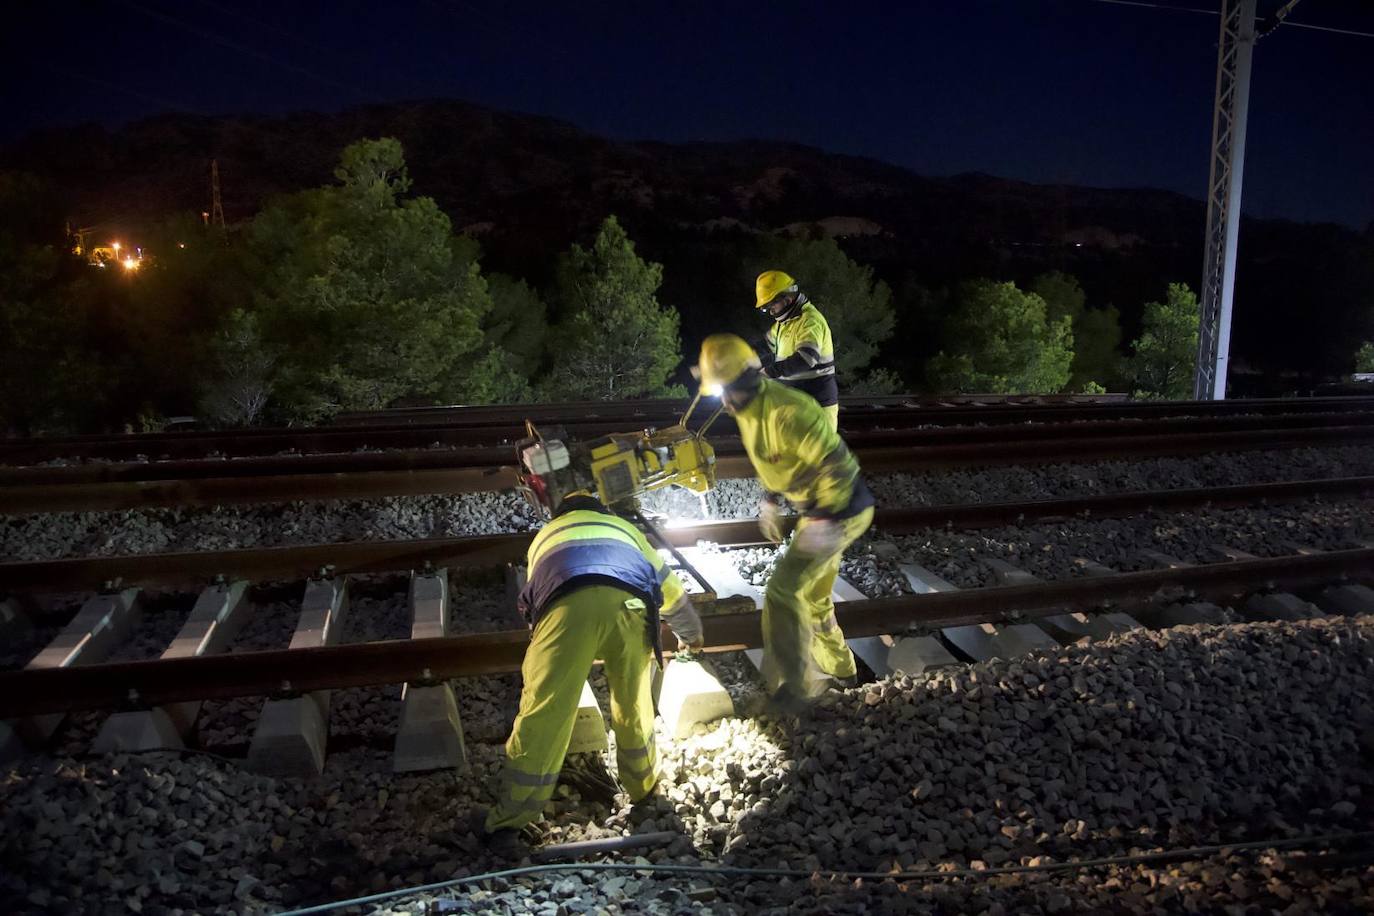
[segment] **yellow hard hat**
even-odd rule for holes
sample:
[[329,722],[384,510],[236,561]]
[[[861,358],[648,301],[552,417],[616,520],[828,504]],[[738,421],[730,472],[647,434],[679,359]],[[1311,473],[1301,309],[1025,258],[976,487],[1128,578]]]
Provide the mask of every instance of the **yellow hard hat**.
[[761,368],[760,359],[751,346],[742,338],[733,334],[715,334],[706,338],[702,346],[697,373],[703,387],[729,386],[748,370]]
[[796,281],[788,274],[779,270],[770,270],[760,274],[756,281],[756,308],[763,308],[780,294],[797,291]]

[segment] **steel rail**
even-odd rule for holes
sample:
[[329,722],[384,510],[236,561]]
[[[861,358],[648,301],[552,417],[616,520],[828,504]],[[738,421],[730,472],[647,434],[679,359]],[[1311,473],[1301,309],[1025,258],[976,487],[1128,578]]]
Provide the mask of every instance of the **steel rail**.
[[[511,446],[492,447],[489,439],[484,447],[354,452],[226,459],[212,459],[16,468],[0,467],[0,488],[113,482],[271,476],[312,473],[350,473],[366,471],[412,471],[500,465],[511,458]],[[846,443],[858,452],[889,446],[934,446],[989,443],[1013,449],[1026,442],[1064,439],[1068,433],[1075,439],[1198,434],[1251,431],[1279,431],[1365,425],[1374,426],[1374,411],[1366,412],[1146,420],[1085,421],[1068,428],[1059,424],[1026,424],[1009,428],[984,426],[869,430],[846,434]],[[712,429],[712,437],[722,454],[739,454],[740,446],[733,423],[723,417]],[[624,425],[611,424],[616,430],[624,431]]]
[[[514,469],[489,463],[505,450],[474,449],[435,453],[411,453],[400,458],[375,453],[356,456],[360,470],[307,471],[326,462],[330,455],[298,458],[300,472],[273,474],[247,461],[209,462],[209,468],[222,476],[101,482],[27,483],[0,486],[0,515],[73,511],[103,511],[166,507],[187,507],[499,491],[514,486]],[[855,447],[855,451],[866,473],[908,471],[1184,455],[1223,451],[1252,451],[1359,442],[1374,439],[1374,425],[1348,425],[1175,434],[1043,439],[921,445],[922,430],[904,434],[910,444]],[[751,477],[755,473],[736,440],[717,441],[717,474],[723,478]],[[411,460],[428,466],[388,470],[387,462]],[[207,466],[195,462],[198,474]]]
[[[116,579],[143,586],[198,586],[222,576],[257,581],[292,581],[308,578],[328,566],[335,575],[401,572],[425,567],[494,565],[523,561],[532,533],[520,533],[448,538],[355,542],[215,551],[78,558],[0,563],[0,592],[67,592],[100,587]],[[939,527],[967,529],[1080,517],[1113,518],[1149,511],[1250,505],[1315,498],[1334,499],[1374,495],[1374,477],[1352,477],[1219,487],[1130,492],[1064,499],[880,509],[875,514],[875,528],[891,535]],[[676,546],[691,546],[703,540],[729,546],[765,543],[754,519],[710,522],[662,529],[665,540]]]
[[[499,407],[425,408],[432,413],[381,412],[370,422],[294,429],[276,428],[53,438],[0,439],[0,463],[21,467],[59,459],[91,458],[122,461],[203,458],[213,454],[240,457],[279,455],[284,452],[315,453],[346,452],[364,448],[425,448],[434,445],[450,448],[494,443],[521,436],[525,417],[541,424],[560,423],[577,435],[587,437],[643,426],[665,426],[676,422],[684,405],[676,400],[559,405],[511,405]],[[845,407],[840,417],[846,435],[877,427],[984,425],[1073,422],[1102,422],[1188,416],[1221,418],[1242,415],[1308,414],[1374,411],[1374,399],[1358,397],[1213,402],[996,403],[942,406],[895,397],[885,406],[871,406],[869,398]]]
[[[527,631],[512,630],[461,636],[97,665],[0,672],[0,718],[79,710],[151,706],[185,701],[268,695],[296,695],[310,691],[402,683],[425,684],[447,679],[518,671],[528,642]],[[1258,588],[1301,590],[1338,580],[1374,578],[1374,549],[1360,549],[1066,580],[847,602],[836,607],[836,614],[848,638],[900,633],[908,630],[1018,621],[1061,612],[1109,607],[1126,611],[1154,602],[1171,591],[1195,598],[1227,603]],[[704,620],[708,652],[734,651],[763,645],[758,612],[711,615]]]
[[[1000,410],[1074,415],[1081,410],[1090,415],[1104,412],[1147,415],[1211,413],[1218,415],[1288,409],[1293,404],[1309,410],[1328,409],[1370,400],[1366,395],[1349,395],[1306,398],[1267,398],[1239,399],[1221,404],[1211,401],[1131,401],[1118,394],[1095,396],[1069,395],[906,395],[882,396],[841,396],[841,415],[858,412],[903,409],[928,411],[932,416],[966,410],[989,412]],[[678,416],[687,402],[674,399],[649,399],[631,402],[573,402],[558,404],[399,408],[343,413],[334,418],[336,423],[351,425],[375,424],[384,425],[437,422],[459,423],[499,421],[513,414],[529,415],[538,421],[550,422],[587,416],[617,416],[619,410],[646,415]]]

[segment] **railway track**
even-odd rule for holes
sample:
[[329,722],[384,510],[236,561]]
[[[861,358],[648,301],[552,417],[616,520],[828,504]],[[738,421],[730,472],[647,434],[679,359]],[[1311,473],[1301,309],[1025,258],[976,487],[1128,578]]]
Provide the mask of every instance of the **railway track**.
[[[375,414],[343,415],[332,425],[300,429],[260,428],[224,432],[202,431],[128,435],[0,439],[0,465],[22,466],[70,460],[123,461],[172,461],[213,457],[262,457],[284,453],[313,454],[351,452],[363,449],[463,448],[504,443],[521,436],[526,417],[540,424],[563,424],[575,435],[587,437],[646,426],[662,427],[678,421],[685,404],[674,400],[581,404],[525,405],[382,411]],[[1374,397],[1267,399],[1217,402],[1132,402],[1117,400],[1032,401],[1027,399],[973,400],[951,403],[902,398],[878,399],[843,399],[842,424],[846,435],[883,428],[943,427],[975,424],[998,426],[1032,423],[1094,423],[1172,418],[1224,419],[1244,416],[1309,415],[1374,411]],[[721,432],[733,431],[728,418],[721,418]]]
[[[495,491],[514,486],[509,448],[490,447],[396,451],[219,460],[0,469],[0,514],[112,510],[174,506],[201,506]],[[1084,424],[964,427],[911,430],[875,430],[848,435],[848,440],[867,472],[933,470],[975,466],[1001,466],[1342,445],[1374,440],[1374,413],[1343,411],[1311,414],[1119,421]],[[721,478],[750,477],[753,472],[737,440],[713,436],[718,455],[717,470]]]
[[[1139,520],[1136,532],[1239,511],[1274,521],[1273,557],[1215,545],[1226,561],[1196,564],[1152,553],[1148,569],[1087,563],[1072,576],[1035,581],[1029,569],[984,556],[997,585],[956,589],[929,569],[902,565],[914,594],[878,598],[841,579],[836,612],[866,675],[893,677],[828,698],[795,735],[778,732],[735,697],[740,717],[661,744],[664,795],[639,808],[607,811],[561,792],[547,810],[551,842],[670,830],[675,845],[649,855],[654,863],[727,861],[736,865],[863,868],[869,870],[1098,858],[1140,849],[1256,837],[1251,832],[1211,834],[1218,822],[1284,813],[1307,834],[1366,825],[1343,794],[1359,754],[1341,727],[1359,707],[1360,645],[1368,626],[1343,615],[1374,613],[1374,546],[1284,533],[1283,514],[1314,512],[1308,536],[1329,519],[1320,510],[1374,497],[1373,477],[882,511],[874,544],[896,555],[942,532],[1055,532],[1095,519]],[[486,803],[520,687],[515,675],[527,641],[495,575],[485,578],[483,602],[458,582],[468,569],[518,562],[530,535],[526,534],[0,564],[0,647],[33,626],[43,666],[0,672],[0,761],[26,740],[58,750],[11,769],[1,885],[18,899],[61,899],[103,869],[115,883],[83,889],[158,906],[280,909],[446,879],[487,865],[480,842],[461,832],[474,807]],[[760,645],[756,588],[715,575],[761,541],[753,521],[707,523],[663,532],[717,592],[707,623],[708,660],[725,681],[756,678],[744,650]],[[678,893],[685,907],[710,895],[755,910],[776,898],[772,883],[654,884],[652,894]],[[141,590],[163,640],[148,661],[112,661],[136,624],[120,615]],[[1276,887],[1271,868],[1243,883],[1232,859],[1209,864],[1252,902]],[[89,752],[197,743],[233,761],[190,755],[89,756]],[[568,898],[562,883],[511,885],[511,908]],[[596,876],[575,894],[624,901],[650,891],[647,879],[622,893]],[[1328,779],[1292,811],[1321,810],[1298,821],[1271,786],[1310,786]],[[294,770],[256,753],[265,733],[296,748]],[[271,650],[232,642],[261,623],[286,632]],[[981,910],[986,900],[964,891],[944,900],[957,910]],[[491,891],[460,893],[457,908],[490,908]],[[437,727],[449,754],[416,759],[416,740],[432,751]],[[453,712],[424,717],[421,704],[449,696]],[[1263,627],[1172,628],[1235,621],[1279,621]],[[398,617],[341,637],[364,615]],[[828,910],[853,905],[819,889],[816,906]],[[490,620],[463,623],[476,605],[492,608]],[[1060,899],[1039,889],[1041,910],[1063,909]],[[1174,880],[1163,869],[1139,879],[1152,887]],[[71,620],[36,608],[81,606]],[[282,724],[308,721],[316,731],[283,733]]]
[[[100,591],[40,656],[38,666],[0,673],[0,717],[33,723],[47,716],[98,709],[143,710],[243,696],[298,697],[315,691],[394,684],[432,687],[450,679],[517,671],[528,639],[523,629],[346,645],[328,644],[226,655],[203,652],[148,661],[101,663],[121,632],[119,596],[141,589],[200,587],[212,581],[204,596],[255,582],[312,579],[306,589],[340,598],[350,576],[371,574],[425,576],[438,569],[514,564],[522,559],[529,534],[422,541],[351,543],[285,548],[0,564],[0,592],[12,596],[6,618],[22,626],[29,595]],[[1181,563],[1153,570],[1053,581],[1031,582],[1001,567],[998,587],[956,590],[932,576],[912,582],[929,593],[870,599],[850,586],[837,614],[850,640],[882,640],[882,659],[901,638],[980,627],[1024,628],[1043,618],[1053,623],[1042,631],[1062,638],[1065,614],[1092,632],[1097,615],[1107,611],[1107,631],[1118,627],[1123,613],[1141,611],[1141,619],[1180,620],[1160,611],[1176,601],[1237,604],[1256,592],[1310,592],[1374,581],[1374,547],[1328,551],[1305,550],[1263,559],[1233,550],[1230,562],[1193,566]],[[1076,518],[1118,518],[1142,513],[1279,503],[1316,498],[1335,503],[1374,495],[1374,477],[1125,494],[1067,500],[883,510],[874,523],[884,537],[938,528],[976,529],[1008,524],[1036,524]],[[709,571],[701,599],[708,610],[708,653],[730,652],[761,646],[755,592],[715,588]],[[708,541],[729,549],[762,542],[753,520],[714,523],[663,531],[666,540],[682,548]],[[214,627],[200,622],[199,639],[208,646]],[[297,634],[328,625],[301,622]],[[879,675],[887,673],[881,660],[869,665]]]

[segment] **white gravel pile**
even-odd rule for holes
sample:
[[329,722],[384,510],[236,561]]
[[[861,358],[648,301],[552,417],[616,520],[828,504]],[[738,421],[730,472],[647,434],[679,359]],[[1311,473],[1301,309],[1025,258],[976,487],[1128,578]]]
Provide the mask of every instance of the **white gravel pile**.
[[[328,542],[445,537],[526,531],[538,525],[540,518],[517,493],[504,492],[244,506],[67,513],[0,517],[0,560],[32,560],[190,550],[215,550]],[[891,507],[1054,498],[1102,493],[1374,474],[1374,447],[1351,447],[1091,463],[869,476],[869,482],[881,506]],[[682,519],[755,517],[761,490],[754,479],[725,479],[704,499],[676,488],[649,495],[643,502],[647,510]]]
[[[1045,863],[1168,847],[1338,832],[1374,826],[1369,740],[1374,619],[1341,619],[1141,632],[1039,658],[985,663],[919,680],[895,679],[834,695],[792,727],[729,719],[665,750],[661,798],[606,817],[561,789],[553,808],[551,842],[666,829],[683,835],[647,861],[876,870]],[[80,909],[95,900],[150,913],[171,909],[262,911],[418,884],[496,866],[466,830],[470,809],[489,802],[500,759],[498,747],[471,743],[472,775],[390,776],[384,751],[334,755],[319,780],[272,780],[200,757],[117,755],[93,761],[32,760],[7,772],[0,787],[6,829],[0,837],[0,892],[17,912]],[[483,912],[691,912],[703,904],[713,912],[1365,912],[1374,902],[1374,870],[1364,863],[1311,872],[1285,853],[1022,877],[892,883],[683,877],[555,875],[462,888],[457,901]],[[419,912],[412,897],[395,910]]]

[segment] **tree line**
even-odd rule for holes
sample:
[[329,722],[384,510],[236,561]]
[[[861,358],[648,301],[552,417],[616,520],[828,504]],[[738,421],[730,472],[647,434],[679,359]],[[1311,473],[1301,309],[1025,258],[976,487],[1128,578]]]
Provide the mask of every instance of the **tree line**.
[[[643,258],[615,216],[607,216],[590,240],[559,254],[551,280],[537,289],[521,278],[483,270],[479,242],[459,233],[431,198],[413,192],[400,145],[395,139],[361,140],[342,151],[333,184],[270,200],[252,220],[226,233],[189,216],[172,217],[142,240],[151,257],[138,271],[98,270],[72,251],[52,189],[24,174],[0,173],[0,404],[0,428],[21,433],[157,429],[172,415],[192,414],[216,426],[316,422],[342,411],[421,403],[488,403],[674,396],[687,392],[680,310],[659,300],[664,267]],[[742,273],[780,266],[797,276],[831,323],[843,391],[877,393],[924,389],[945,392],[1093,392],[1125,386],[1142,397],[1188,397],[1197,337],[1197,302],[1188,287],[1171,283],[1161,301],[1146,304],[1142,334],[1123,355],[1120,316],[1114,307],[1090,307],[1076,278],[1059,272],[1044,273],[1026,285],[980,278],[939,290],[893,290],[831,239],[758,234],[738,251]],[[931,353],[915,379],[888,355],[917,338]]]

